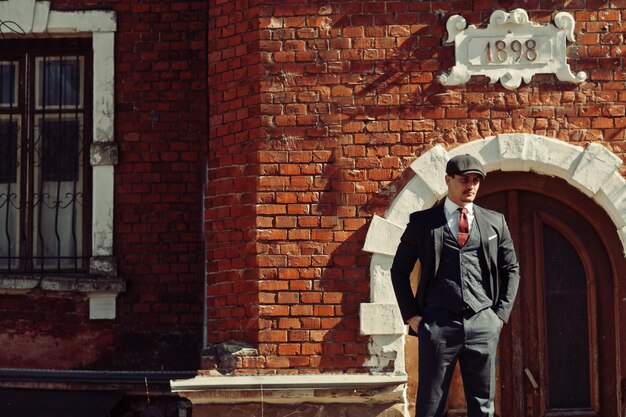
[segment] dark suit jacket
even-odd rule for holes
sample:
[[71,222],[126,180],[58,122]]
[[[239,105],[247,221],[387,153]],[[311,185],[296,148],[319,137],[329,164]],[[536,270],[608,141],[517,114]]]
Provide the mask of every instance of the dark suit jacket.
[[[415,315],[422,315],[425,305],[428,291],[432,284],[438,269],[443,242],[443,233],[446,222],[443,203],[429,209],[412,213],[408,224],[403,234],[394,259],[391,274],[395,293],[404,322]],[[508,321],[519,284],[519,266],[510,233],[503,215],[480,207],[474,204],[474,225],[478,225],[481,237],[481,249],[479,253],[480,264],[482,268],[482,278],[489,281],[494,311],[504,322]],[[418,259],[420,261],[421,269],[417,291],[414,295],[410,285],[410,275]]]

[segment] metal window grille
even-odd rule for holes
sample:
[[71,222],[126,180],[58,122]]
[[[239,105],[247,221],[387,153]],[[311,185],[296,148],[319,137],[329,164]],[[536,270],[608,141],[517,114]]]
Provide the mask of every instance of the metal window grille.
[[13,40],[0,42],[0,273],[57,273],[82,272],[87,269],[90,255],[90,174],[87,150],[91,142],[89,125],[91,96],[90,86],[91,54],[89,43],[82,40]]

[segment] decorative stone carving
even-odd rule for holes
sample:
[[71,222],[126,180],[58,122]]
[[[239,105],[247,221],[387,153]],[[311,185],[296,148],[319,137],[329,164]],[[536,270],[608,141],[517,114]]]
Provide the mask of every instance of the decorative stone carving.
[[587,74],[581,71],[574,75],[566,61],[566,41],[574,42],[574,30],[575,22],[573,16],[566,12],[559,12],[554,19],[554,25],[540,25],[530,22],[527,12],[523,9],[519,8],[509,12],[498,10],[493,12],[486,28],[478,28],[473,25],[467,26],[465,19],[459,15],[451,16],[447,22],[448,37],[446,42],[455,44],[456,63],[448,74],[439,75],[439,80],[443,85],[450,86],[465,84],[472,76],[481,75],[490,78],[490,83],[501,82],[504,87],[511,90],[520,87],[522,80],[528,84],[536,73],[554,73],[560,81],[579,83],[587,79]]

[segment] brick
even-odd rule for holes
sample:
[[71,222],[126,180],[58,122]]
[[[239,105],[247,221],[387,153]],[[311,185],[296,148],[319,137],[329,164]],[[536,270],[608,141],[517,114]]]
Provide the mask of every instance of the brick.
[[289,307],[290,311],[289,312],[291,316],[309,316],[313,315],[313,306],[297,305]]
[[278,298],[277,302],[280,304],[295,304],[299,303],[299,299],[300,297],[299,293],[295,292],[281,292],[278,294]]
[[300,319],[292,318],[280,318],[279,321],[278,327],[282,329],[299,329],[302,327]]
[[287,342],[287,331],[270,330],[265,331],[259,331],[259,342]]
[[[309,331],[303,330],[293,330],[288,332],[288,341],[291,342],[308,342],[310,338],[309,335]],[[306,354],[304,351],[301,353]]]
[[322,344],[320,343],[302,343],[301,348],[301,350],[302,354],[307,355],[319,355],[323,353],[324,353],[324,348]]
[[301,345],[296,343],[283,343],[278,345],[278,351],[279,355],[285,356],[292,355],[299,355],[301,351]]
[[264,306],[259,306],[259,312],[260,316],[287,316],[289,312],[289,306],[273,305],[266,305]]

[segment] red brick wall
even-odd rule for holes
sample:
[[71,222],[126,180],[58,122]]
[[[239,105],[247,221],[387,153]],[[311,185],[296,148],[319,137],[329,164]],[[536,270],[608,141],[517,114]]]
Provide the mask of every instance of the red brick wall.
[[120,164],[116,167],[115,220],[115,249],[119,259],[121,276],[126,279],[129,290],[119,298],[120,318],[125,338],[136,339],[140,350],[153,349],[166,360],[186,369],[198,367],[203,304],[203,284],[202,187],[206,162],[207,100],[206,70],[207,66],[206,41],[207,5],[204,0],[164,2],[144,1],[120,1],[110,4],[118,15],[118,31],[116,39],[116,121],[116,139],[120,145]]
[[[358,304],[369,300],[369,255],[361,252],[368,221],[374,213],[382,214],[410,175],[408,164],[434,144],[452,146],[501,133],[526,132],[553,137],[580,145],[597,140],[619,156],[625,157],[625,96],[623,63],[626,2],[584,1],[530,1],[523,3],[532,21],[548,25],[557,11],[568,11],[577,19],[576,43],[567,49],[572,71],[586,71],[590,79],[579,86],[560,82],[552,75],[536,75],[530,84],[510,91],[483,78],[474,78],[465,86],[445,89],[435,78],[454,65],[454,46],[444,45],[446,19],[459,13],[471,24],[485,24],[494,10],[521,6],[512,1],[378,1],[345,1],[326,3],[265,1],[261,4],[212,0],[209,22],[209,88],[212,104],[209,137],[209,174],[212,181],[206,214],[209,241],[223,250],[209,250],[209,334],[212,342],[225,341],[230,336],[256,344],[265,360],[253,364],[264,372],[362,371],[368,340],[359,335]],[[258,335],[239,331],[252,314],[240,305],[239,290],[259,309]],[[237,53],[245,44],[249,66],[237,75]],[[240,16],[248,18],[246,36],[237,36]],[[240,91],[247,91],[248,96],[239,98]],[[236,323],[221,321],[222,315]],[[244,227],[235,226],[238,218]]]
[[207,121],[206,43],[207,3],[201,0],[165,2],[143,1],[52,1],[52,10],[114,10],[117,14],[117,32],[115,37],[115,141],[119,146],[120,163],[115,168],[114,250],[119,262],[120,277],[127,282],[127,290],[117,298],[117,320],[89,321],[87,301],[85,294],[59,294],[37,290],[26,295],[0,295],[0,339],[6,347],[0,357],[0,367],[166,370],[198,369],[202,335],[203,287],[202,185],[204,176]]
[[257,219],[257,184],[259,172],[257,150],[261,137],[259,113],[261,98],[258,83],[261,68],[258,50],[258,8],[251,1],[209,1],[209,114],[208,177],[205,204],[205,225],[207,256],[207,273],[208,343],[217,343],[232,340],[256,342],[258,337],[259,294],[259,276],[255,230]]

